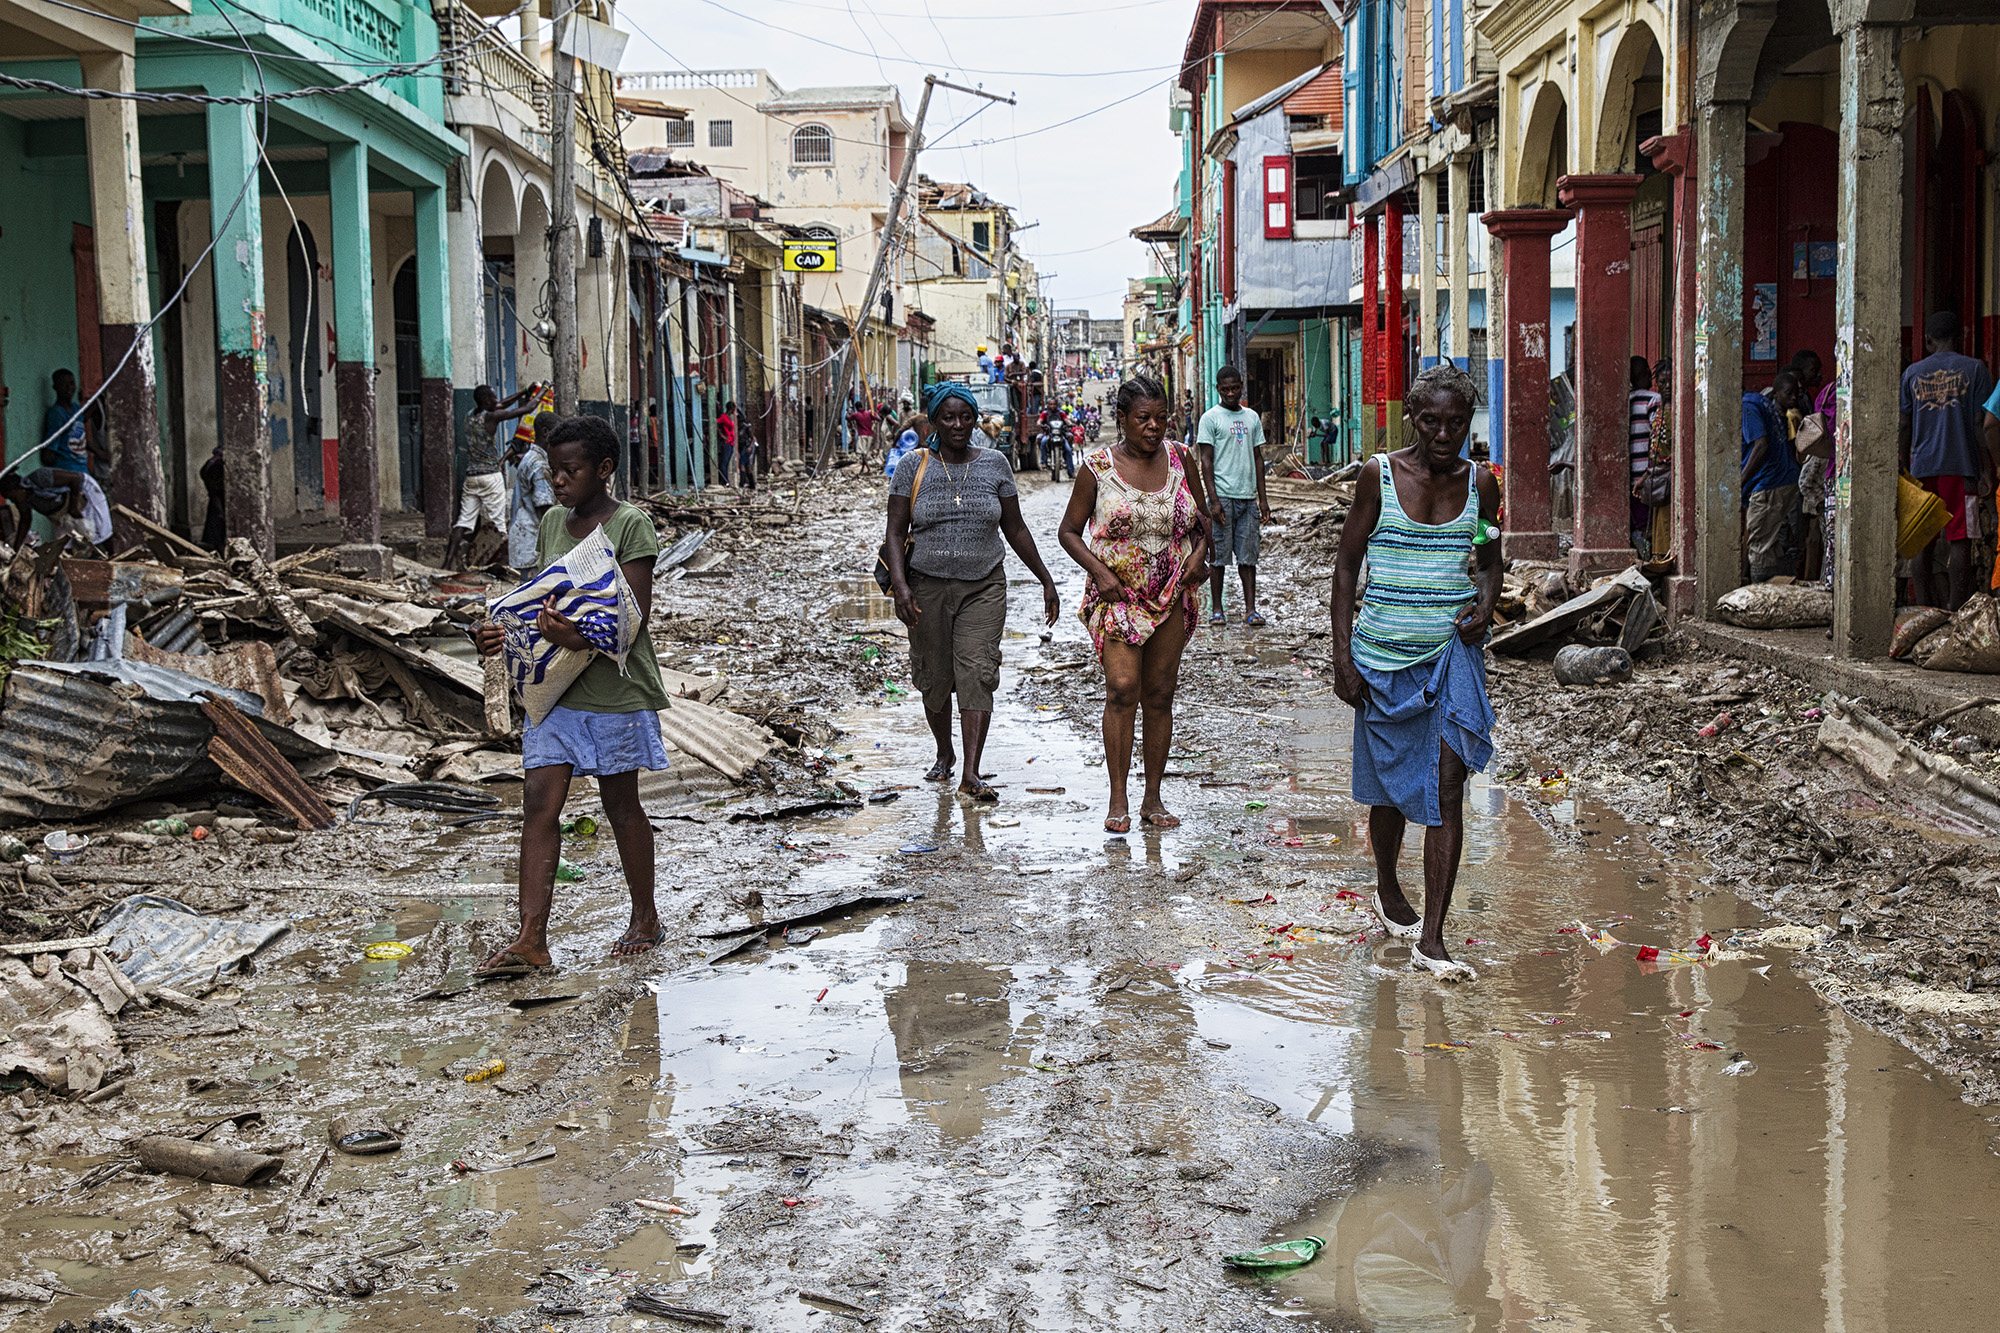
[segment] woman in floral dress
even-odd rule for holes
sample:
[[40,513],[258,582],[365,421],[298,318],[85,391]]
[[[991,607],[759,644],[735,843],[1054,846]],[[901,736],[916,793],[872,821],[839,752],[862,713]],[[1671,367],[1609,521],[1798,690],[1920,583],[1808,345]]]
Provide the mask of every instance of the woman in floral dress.
[[1185,642],[1200,623],[1199,590],[1205,579],[1209,540],[1183,451],[1164,440],[1172,408],[1161,384],[1142,375],[1120,385],[1114,402],[1118,439],[1108,448],[1091,450],[1081,462],[1060,531],[1060,543],[1088,575],[1090,585],[1080,609],[1104,668],[1107,692],[1102,727],[1111,792],[1105,830],[1121,835],[1131,829],[1126,790],[1138,710],[1144,711],[1142,824],[1158,829],[1180,824],[1161,801],[1160,785],[1171,744],[1173,703]]

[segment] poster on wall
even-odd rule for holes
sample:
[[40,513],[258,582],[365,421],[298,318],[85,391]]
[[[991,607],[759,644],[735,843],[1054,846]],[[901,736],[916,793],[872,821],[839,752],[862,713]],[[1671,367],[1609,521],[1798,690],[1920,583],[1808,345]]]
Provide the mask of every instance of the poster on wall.
[[1752,306],[1752,327],[1753,339],[1747,359],[1754,361],[1775,361],[1778,356],[1778,287],[1776,283],[1758,283],[1753,285]]

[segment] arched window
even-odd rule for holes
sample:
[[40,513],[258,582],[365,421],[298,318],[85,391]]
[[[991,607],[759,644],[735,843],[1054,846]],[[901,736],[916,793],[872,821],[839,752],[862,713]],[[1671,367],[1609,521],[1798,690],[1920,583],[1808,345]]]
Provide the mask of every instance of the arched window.
[[817,124],[807,124],[795,130],[791,139],[793,164],[807,166],[833,165],[833,135],[827,127]]

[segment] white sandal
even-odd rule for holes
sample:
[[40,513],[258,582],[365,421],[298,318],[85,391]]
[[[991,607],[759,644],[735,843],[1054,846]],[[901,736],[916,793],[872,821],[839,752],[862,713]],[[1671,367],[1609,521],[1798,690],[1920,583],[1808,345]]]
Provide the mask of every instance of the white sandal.
[[1420,937],[1422,929],[1421,920],[1405,925],[1396,923],[1387,916],[1378,888],[1371,894],[1371,904],[1379,925],[1394,939],[1415,939]]
[[1442,982],[1457,983],[1477,980],[1477,975],[1473,968],[1461,961],[1434,959],[1413,948],[1411,969],[1428,973]]

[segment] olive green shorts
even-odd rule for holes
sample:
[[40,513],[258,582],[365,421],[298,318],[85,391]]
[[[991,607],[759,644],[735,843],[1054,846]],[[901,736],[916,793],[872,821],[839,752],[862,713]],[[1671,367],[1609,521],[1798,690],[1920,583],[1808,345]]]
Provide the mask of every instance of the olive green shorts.
[[991,711],[998,681],[1007,605],[1007,587],[1004,560],[980,580],[941,579],[909,570],[909,585],[920,610],[917,624],[909,629],[913,682],[922,695],[927,712],[947,710],[955,693],[961,711]]

